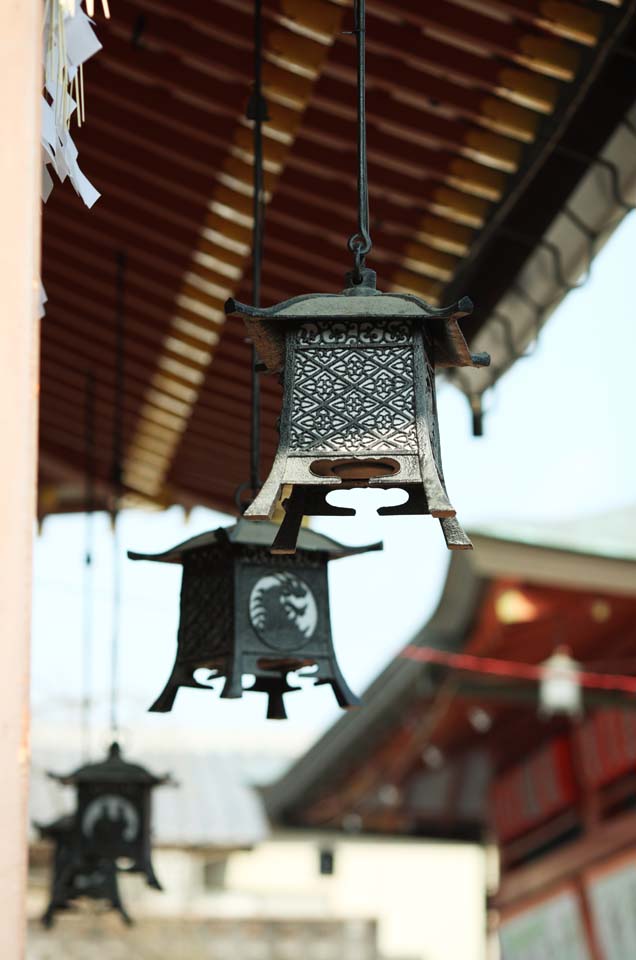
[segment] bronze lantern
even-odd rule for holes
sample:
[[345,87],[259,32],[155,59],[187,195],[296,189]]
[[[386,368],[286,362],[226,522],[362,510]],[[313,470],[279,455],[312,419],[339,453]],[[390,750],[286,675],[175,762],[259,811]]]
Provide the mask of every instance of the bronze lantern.
[[293,552],[303,516],[350,515],[356,511],[331,506],[326,499],[331,490],[359,487],[402,488],[409,496],[404,504],[379,509],[381,515],[430,514],[439,519],[449,549],[470,549],[472,545],[458,521],[447,494],[442,467],[435,389],[435,369],[460,366],[484,366],[490,362],[488,354],[471,354],[457,321],[472,311],[471,301],[465,298],[449,308],[435,309],[416,296],[376,291],[374,271],[364,267],[361,280],[338,294],[306,294],[263,309],[229,299],[225,312],[241,314],[267,373],[280,375],[283,389],[279,447],[268,479],[244,515],[250,520],[268,520],[281,499],[286,515],[272,549],[278,553]]
[[[233,526],[199,535],[161,554],[128,553],[130,559],[177,563],[183,568],[176,660],[167,684],[150,711],[170,712],[180,687],[208,689],[216,679],[223,679],[221,698],[240,698],[245,690],[267,693],[269,719],[285,719],[284,694],[295,689],[287,681],[288,674],[304,669],[309,670],[316,684],[330,684],[340,707],[351,707],[359,702],[346,683],[335,658],[330,623],[327,567],[329,560],[380,549],[381,543],[360,547],[347,547],[316,532],[304,529],[300,532],[298,552],[292,556],[273,556],[270,548],[276,529],[272,524],[253,525],[242,519]],[[244,674],[256,677],[252,687],[243,687]],[[208,672],[201,678],[194,675],[201,668]]]
[[71,867],[83,873],[93,865],[100,864],[102,869],[114,867],[119,872],[144,874],[149,886],[161,890],[151,862],[151,793],[154,788],[170,781],[169,776],[157,777],[145,768],[125,760],[117,743],[112,743],[106,758],[102,762],[85,764],[69,775],[50,775],[61,784],[75,786],[77,790],[77,808],[70,827],[68,844]]

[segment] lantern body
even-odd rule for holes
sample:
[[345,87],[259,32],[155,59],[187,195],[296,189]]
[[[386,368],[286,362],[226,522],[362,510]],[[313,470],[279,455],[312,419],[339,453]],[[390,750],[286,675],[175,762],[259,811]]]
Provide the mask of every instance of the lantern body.
[[350,549],[318,534],[302,530],[299,550],[294,556],[274,557],[269,549],[276,529],[267,523],[258,530],[242,519],[235,527],[223,528],[197,537],[161,555],[128,554],[130,558],[182,563],[183,569],[180,616],[176,660],[168,683],[150,710],[162,712],[171,710],[179,687],[210,688],[193,674],[203,668],[210,671],[206,679],[224,678],[222,698],[237,698],[243,696],[243,674],[254,675],[256,684],[248,689],[268,694],[268,718],[285,718],[283,694],[294,689],[287,684],[287,673],[313,667],[316,684],[330,684],[341,707],[356,705],[357,701],[340,672],[334,651],[330,624],[327,563],[335,557],[381,548],[379,544]]
[[401,488],[409,494],[405,504],[380,509],[381,514],[430,514],[439,518],[449,549],[469,549],[471,544],[457,520],[446,491],[442,467],[435,390],[435,367],[486,365],[490,357],[470,354],[457,321],[473,308],[467,299],[448,309],[436,310],[415,296],[378,293],[372,282],[345,290],[341,295],[315,294],[296,298],[263,310],[229,300],[225,312],[242,314],[267,371],[281,374],[284,392],[280,424],[280,443],[270,475],[244,516],[259,521],[271,517],[283,489],[291,491],[282,498],[286,516],[272,549],[278,553],[293,552],[303,515],[351,515],[354,511],[334,507],[325,501],[330,489],[360,487]]
[[54,854],[50,901],[42,918],[43,925],[50,928],[58,911],[72,909],[80,898],[84,898],[108,902],[111,908],[119,912],[126,923],[132,923],[120,897],[117,874],[117,868],[114,862],[108,858],[95,860],[88,857],[82,859],[78,854],[75,842],[75,816],[66,816],[50,824],[39,826],[40,835],[54,842]]
[[60,783],[77,786],[77,809],[73,820],[72,841],[74,862],[82,867],[93,864],[112,864],[119,872],[140,873],[145,875],[148,885],[161,890],[153,868],[151,858],[151,792],[154,787],[169,782],[167,777],[156,777],[142,766],[124,761],[118,744],[113,743],[105,760],[99,763],[86,764],[68,776],[55,776]]

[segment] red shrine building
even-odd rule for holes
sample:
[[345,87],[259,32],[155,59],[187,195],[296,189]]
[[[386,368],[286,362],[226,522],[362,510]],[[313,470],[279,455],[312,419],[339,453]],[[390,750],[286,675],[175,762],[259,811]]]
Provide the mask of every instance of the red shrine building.
[[[498,932],[505,960],[568,957],[584,960],[611,960],[636,955],[636,932],[633,889],[636,882],[636,701],[633,695],[586,687],[581,718],[539,715],[537,683],[448,669],[399,655],[365,692],[365,709],[345,715],[266,795],[271,817],[289,826],[471,841],[498,845],[500,881],[490,895],[489,926]],[[524,531],[514,539],[501,533],[473,533],[475,554],[453,554],[438,609],[411,644],[539,665],[558,645],[567,644],[576,660],[592,671],[633,674],[636,633],[636,510],[581,524]]]

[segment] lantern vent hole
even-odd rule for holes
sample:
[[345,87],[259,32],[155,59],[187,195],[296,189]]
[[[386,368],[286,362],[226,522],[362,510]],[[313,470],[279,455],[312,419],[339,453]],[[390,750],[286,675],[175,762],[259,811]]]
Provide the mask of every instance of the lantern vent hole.
[[211,684],[217,677],[217,673],[214,669],[211,673],[209,667],[199,667],[193,673],[193,679],[199,684],[203,686],[211,686]]
[[310,470],[314,475],[324,477],[336,477],[345,481],[366,481],[376,478],[393,476],[400,472],[400,464],[392,458],[352,458],[335,460],[327,459],[314,460],[310,465]]
[[358,514],[362,515],[366,513],[371,514],[380,510],[393,508],[406,504],[409,499],[409,492],[399,487],[382,488],[380,487],[372,488],[335,489],[328,492],[325,497],[327,504],[334,507],[349,508],[353,507]]

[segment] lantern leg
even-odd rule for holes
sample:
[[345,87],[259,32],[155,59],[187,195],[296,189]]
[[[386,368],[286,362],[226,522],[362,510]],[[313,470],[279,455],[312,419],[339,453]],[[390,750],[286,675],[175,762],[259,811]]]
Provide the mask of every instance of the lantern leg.
[[334,656],[328,663],[328,668],[330,676],[316,679],[315,685],[319,685],[330,684],[338,704],[343,709],[349,709],[361,705],[361,700],[349,687]]
[[288,459],[286,454],[277,453],[269,475],[263,486],[252,503],[243,514],[248,520],[267,520],[271,518],[277,503],[284,478]]
[[271,553],[277,555],[287,555],[296,553],[297,541],[304,514],[304,498],[301,488],[294,487],[290,496],[283,504],[285,514],[272,545]]
[[51,929],[54,923],[55,907],[52,899],[43,915],[42,914],[41,921],[42,925],[47,929]]
[[119,892],[119,888],[116,873],[113,876],[113,890],[111,894],[111,905],[114,910],[118,912],[127,926],[131,926],[135,923],[132,918],[128,913],[125,908]]
[[160,883],[155,873],[151,862],[148,860],[145,865],[145,870],[147,881],[148,886],[159,891],[163,891],[163,888]]
[[430,456],[420,456],[419,460],[424,490],[428,506],[429,513],[436,518],[453,518],[457,513],[450,502],[432,454],[432,449],[429,444]]
[[448,550],[473,550],[473,545],[460,523],[456,518],[440,518],[440,523]]
[[232,668],[227,674],[224,686],[220,696],[221,698],[230,699],[237,699],[243,697],[242,671]]
[[304,485],[294,485],[289,496],[282,501],[285,514],[271,548],[272,554],[281,555],[295,554],[298,535],[304,516],[355,516],[355,509],[336,506],[329,503],[326,499],[327,495],[333,490],[346,489],[345,485],[333,485],[326,489],[322,486]]
[[55,915],[58,910],[66,907],[68,903],[67,892],[70,886],[70,881],[74,872],[74,864],[66,862],[66,866],[59,869],[54,865],[54,877],[51,889],[51,898],[46,910],[41,919],[41,922],[46,929],[50,929],[54,925]]
[[162,692],[149,709],[149,712],[170,712],[174,704],[178,690],[182,687],[190,687],[200,689],[210,690],[211,688],[204,684],[202,684],[193,678],[189,670],[182,665],[175,665],[169,679]]

